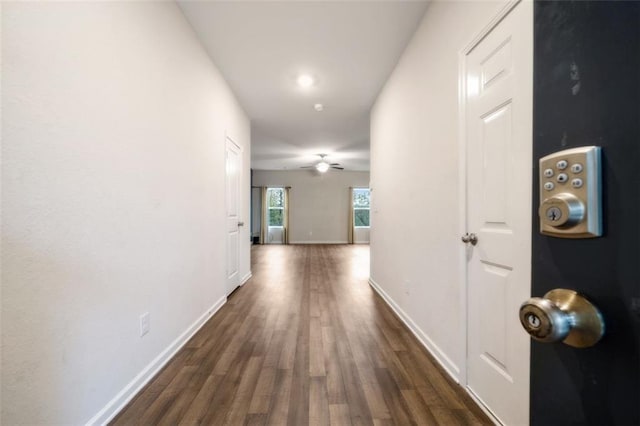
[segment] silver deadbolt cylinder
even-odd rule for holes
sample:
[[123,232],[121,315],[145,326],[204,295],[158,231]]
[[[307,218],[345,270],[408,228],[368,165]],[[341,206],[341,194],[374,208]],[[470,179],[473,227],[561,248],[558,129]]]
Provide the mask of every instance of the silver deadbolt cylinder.
[[572,290],[562,289],[555,289],[545,294],[543,298],[534,297],[523,303],[520,308],[520,320],[525,330],[535,340],[548,343],[561,341],[570,346],[581,348],[592,346],[600,340],[604,333],[605,329],[602,316],[597,308],[583,296]]
[[545,224],[558,228],[571,227],[582,221],[585,215],[585,209],[584,205],[579,198],[572,194],[568,193],[561,193],[546,199],[541,204],[539,210],[539,215],[541,219]]

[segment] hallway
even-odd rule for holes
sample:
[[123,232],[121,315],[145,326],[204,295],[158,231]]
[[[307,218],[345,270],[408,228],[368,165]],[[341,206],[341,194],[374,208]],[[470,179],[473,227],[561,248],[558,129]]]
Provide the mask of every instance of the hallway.
[[369,271],[369,247],[361,245],[294,245],[290,246],[253,246],[252,251],[253,278],[232,294],[227,303],[150,383],[114,421],[115,425],[142,424],[272,424],[276,425],[419,424],[492,424],[455,383],[450,380],[367,283]]

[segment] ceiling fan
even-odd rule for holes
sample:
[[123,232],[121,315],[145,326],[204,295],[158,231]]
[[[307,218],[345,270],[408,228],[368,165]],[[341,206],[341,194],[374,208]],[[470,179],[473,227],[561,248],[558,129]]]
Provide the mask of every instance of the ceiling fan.
[[316,154],[320,157],[320,161],[313,165],[299,167],[302,168],[315,168],[319,173],[324,173],[330,169],[344,170],[344,167],[340,167],[340,163],[330,163],[324,159],[328,156],[325,154]]

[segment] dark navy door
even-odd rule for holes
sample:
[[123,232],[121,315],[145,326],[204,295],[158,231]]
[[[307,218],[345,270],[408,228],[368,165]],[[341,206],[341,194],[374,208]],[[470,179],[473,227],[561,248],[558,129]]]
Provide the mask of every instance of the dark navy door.
[[[603,340],[590,349],[577,349],[561,344],[532,343],[531,364],[531,424],[536,425],[636,425],[640,424],[640,80],[640,2],[540,1],[535,3],[534,90],[534,210],[532,250],[532,295],[539,296],[554,288],[569,288],[584,293],[601,309],[606,321],[607,330]],[[539,234],[537,210],[539,192],[537,159],[555,151],[586,145],[602,146],[604,237],[577,240],[553,238]]]

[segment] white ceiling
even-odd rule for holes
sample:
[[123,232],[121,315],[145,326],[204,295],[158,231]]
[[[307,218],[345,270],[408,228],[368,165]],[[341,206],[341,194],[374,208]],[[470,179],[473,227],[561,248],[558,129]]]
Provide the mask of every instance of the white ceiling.
[[[425,1],[193,1],[179,0],[179,5],[197,33],[212,59],[230,85],[252,122],[252,168],[268,170],[294,169],[319,161],[315,154],[326,153],[330,162],[339,162],[348,170],[369,170],[369,111],[376,97],[422,18],[427,6]],[[306,90],[297,86],[296,79],[300,73],[310,73],[318,82]],[[325,111],[315,112],[314,103],[322,103]]]

